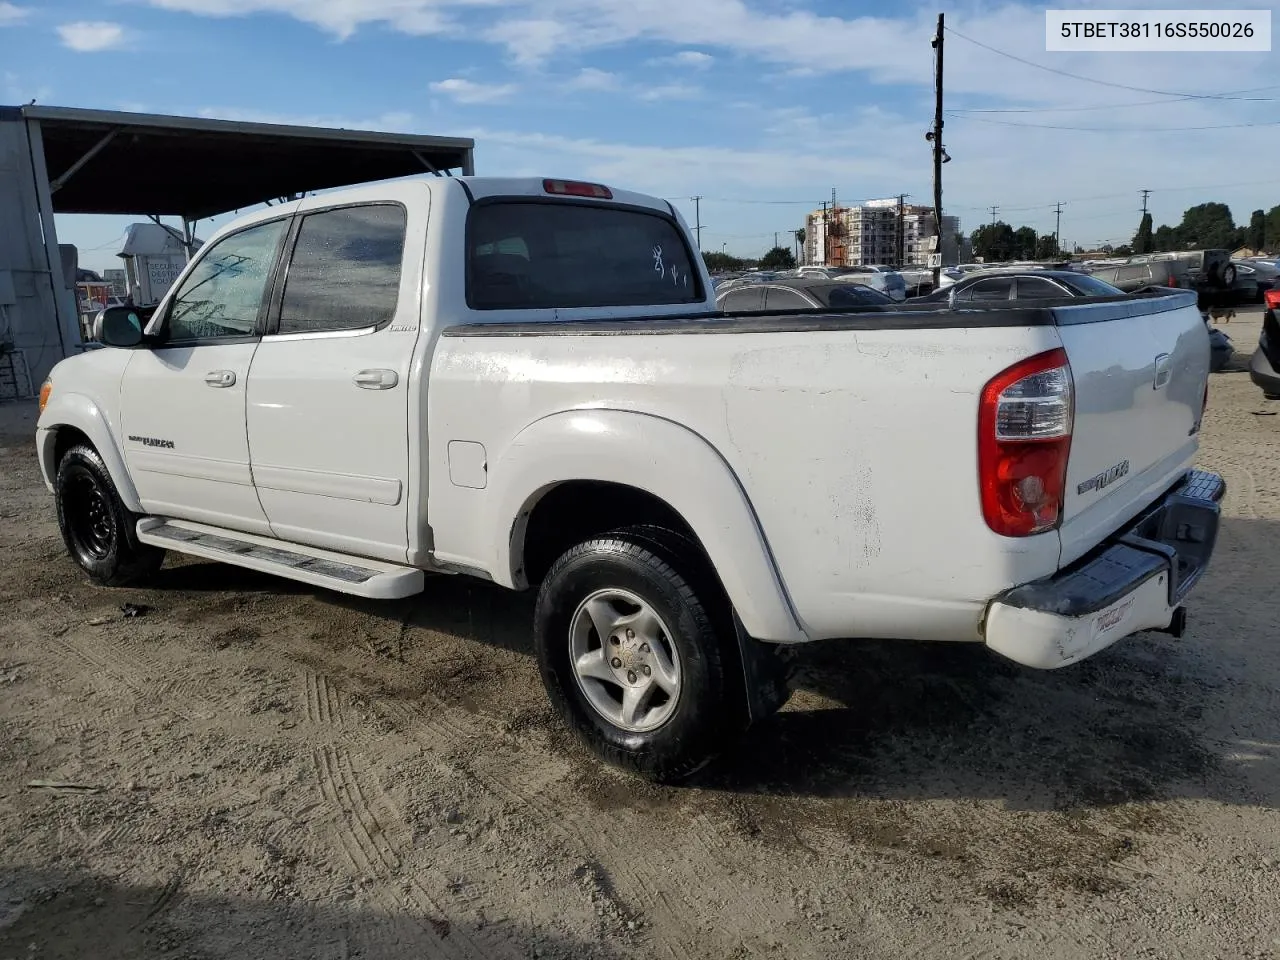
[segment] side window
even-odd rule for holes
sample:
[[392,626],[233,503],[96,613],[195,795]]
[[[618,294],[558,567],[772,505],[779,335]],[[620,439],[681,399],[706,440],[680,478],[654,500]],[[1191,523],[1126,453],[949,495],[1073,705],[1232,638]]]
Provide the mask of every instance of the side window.
[[1002,301],[1010,299],[1013,283],[1013,278],[1007,277],[998,277],[979,280],[966,289],[957,294],[957,299],[972,301]]
[[287,218],[254,226],[224,238],[202,252],[201,257],[172,299],[165,326],[168,342],[241,337],[253,334],[281,239],[287,227]]
[[722,312],[733,313],[759,311],[763,309],[763,290],[755,287],[746,287],[728,292],[719,302],[719,307]]
[[1017,280],[1017,299],[1038,298],[1063,298],[1071,295],[1057,285],[1044,278],[1024,277]]
[[1135,281],[1144,282],[1150,278],[1151,271],[1149,266],[1145,265],[1134,265],[1117,268],[1116,282],[1131,282]]
[[765,304],[765,310],[808,310],[813,309],[813,305],[802,295],[796,291],[780,288],[772,288],[767,290]]
[[286,276],[278,332],[282,334],[338,331],[376,326],[391,319],[397,307],[406,227],[405,210],[400,205],[380,204],[323,211],[304,215]]

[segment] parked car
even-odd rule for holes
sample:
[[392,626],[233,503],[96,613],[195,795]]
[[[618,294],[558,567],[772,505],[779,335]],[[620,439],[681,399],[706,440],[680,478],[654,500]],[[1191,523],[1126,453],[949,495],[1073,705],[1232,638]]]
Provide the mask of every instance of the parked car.
[[245,215],[222,227],[190,261],[150,318],[131,308],[104,309],[93,324],[103,348],[61,360],[41,389],[35,444],[67,552],[92,579],[109,587],[141,582],[157,572],[167,551],[229,563],[346,594],[386,600],[420,593],[427,573],[481,578],[512,590],[536,590],[531,642],[548,696],[562,720],[601,758],[662,781],[687,777],[787,698],[782,647],[844,637],[977,642],[1029,668],[1060,668],[1143,629],[1182,633],[1186,601],[1213,551],[1223,481],[1192,469],[1208,376],[1207,332],[1187,294],[1154,295],[1143,302],[1097,300],[1030,310],[1015,302],[976,312],[918,303],[868,306],[836,314],[721,315],[690,229],[664,199],[592,184],[550,179],[420,177],[339,190]]
[[1232,261],[1240,273],[1253,278],[1257,288],[1256,293],[1252,299],[1256,302],[1262,302],[1264,294],[1280,285],[1280,268],[1272,261],[1257,259],[1251,259],[1240,261]]
[[1260,388],[1266,397],[1273,399],[1280,399],[1280,323],[1277,319],[1277,314],[1280,309],[1280,289],[1273,289],[1264,294],[1265,309],[1262,328],[1259,339],[1259,344],[1250,361],[1250,374],[1252,382]]
[[1233,273],[1233,278],[1226,292],[1231,302],[1244,303],[1261,302],[1262,289],[1258,279],[1259,271],[1255,266],[1240,262],[1232,261],[1230,269]]
[[838,267],[816,266],[807,266],[799,268],[798,272],[801,277],[850,280],[873,288],[900,302],[907,299],[907,284],[901,273],[886,268],[872,266],[846,266]]
[[1170,259],[1166,260],[1146,260],[1133,262],[1100,264],[1087,270],[1091,276],[1108,283],[1125,292],[1131,292],[1150,286],[1178,288],[1190,288],[1189,267],[1182,261]]
[[1121,295],[1123,291],[1091,275],[1066,271],[994,269],[970,273],[962,279],[914,302],[943,302],[955,305],[1031,299],[1054,299]]
[[840,280],[830,280],[808,277],[801,277],[734,288],[717,294],[716,302],[719,309],[727,313],[741,313],[757,311],[804,310],[894,304],[894,299],[866,285]]

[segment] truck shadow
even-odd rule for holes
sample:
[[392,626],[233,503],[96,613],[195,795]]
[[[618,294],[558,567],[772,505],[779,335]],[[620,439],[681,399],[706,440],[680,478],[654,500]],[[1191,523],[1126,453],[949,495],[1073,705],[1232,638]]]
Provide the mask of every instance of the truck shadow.
[[[1055,672],[1028,670],[973,644],[927,644],[896,641],[828,641],[798,648],[793,699],[781,713],[758,724],[734,748],[697,778],[692,786],[713,792],[813,796],[998,798],[1014,806],[1039,809],[1118,805],[1176,795],[1242,802],[1239,776],[1247,765],[1265,765],[1264,803],[1280,808],[1280,739],[1274,705],[1280,665],[1271,643],[1280,614],[1273,567],[1264,558],[1280,554],[1280,522],[1227,519],[1210,573],[1192,595],[1189,636],[1179,640],[1158,633],[1134,636],[1080,664]],[[540,688],[529,635],[534,597],[465,578],[430,578],[424,595],[390,604],[328,594],[315,596],[366,618],[456,637],[476,668],[460,671],[452,658],[446,675],[433,673],[431,637],[402,664],[388,660],[363,678],[398,697],[429,690],[433,700],[513,723],[510,683]],[[162,589],[312,593],[310,589],[229,567],[198,563],[166,568]],[[570,750],[583,765],[592,764],[537,696],[538,707],[518,718],[522,736],[540,738],[549,751]],[[507,650],[505,674],[494,677],[484,647]],[[1254,705],[1233,718],[1231,703]]]
[[178,873],[166,886],[131,883],[73,868],[64,869],[0,866],[0,956],[38,956],[44,960],[148,960],[154,958],[270,957],[274,960],[341,960],[350,957],[408,956],[481,958],[512,955],[512,942],[524,948],[529,956],[615,958],[623,955],[606,943],[583,943],[554,930],[532,929],[518,920],[487,924],[483,927],[442,917],[385,912],[355,905],[313,904],[291,899],[268,900],[206,891],[190,891]]

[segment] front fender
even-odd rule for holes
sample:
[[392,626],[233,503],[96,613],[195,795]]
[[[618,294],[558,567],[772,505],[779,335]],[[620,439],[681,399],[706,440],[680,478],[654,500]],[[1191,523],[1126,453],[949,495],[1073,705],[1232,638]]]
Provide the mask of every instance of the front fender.
[[120,497],[127,508],[136,513],[143,513],[136,490],[129,475],[120,449],[113,436],[104,413],[92,399],[82,394],[55,392],[37,422],[37,448],[41,470],[46,484],[52,491],[57,465],[54,461],[56,446],[56,431],[64,426],[74,428],[87,436],[101,457],[111,476]]
[[508,586],[524,586],[521,571],[526,523],[539,498],[560,483],[583,480],[616,483],[640,489],[662,500],[685,520],[705,549],[746,631],[754,638],[777,642],[799,642],[807,639],[784,588],[754,510],[735,474],[718,452],[701,436],[674,422],[650,415],[615,410],[589,409],[556,414],[534,422],[515,438],[490,471],[496,509],[491,540],[498,552],[492,570],[510,578]]

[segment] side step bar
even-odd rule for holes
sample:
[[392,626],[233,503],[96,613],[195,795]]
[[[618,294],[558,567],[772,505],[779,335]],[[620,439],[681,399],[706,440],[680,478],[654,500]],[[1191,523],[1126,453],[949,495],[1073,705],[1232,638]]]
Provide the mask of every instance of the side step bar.
[[165,549],[244,567],[348,594],[375,599],[398,599],[419,593],[424,589],[425,575],[420,569],[363,558],[357,558],[334,552],[192,522],[146,516],[137,523],[137,537],[144,543]]

